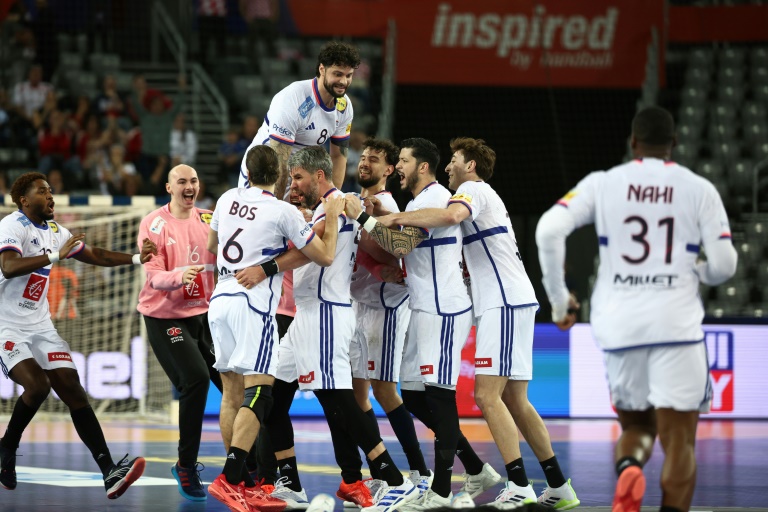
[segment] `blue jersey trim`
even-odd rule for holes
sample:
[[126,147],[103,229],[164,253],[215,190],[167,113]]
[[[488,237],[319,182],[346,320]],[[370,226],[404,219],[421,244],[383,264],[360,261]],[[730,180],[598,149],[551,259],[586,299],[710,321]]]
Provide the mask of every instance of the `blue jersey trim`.
[[248,295],[244,292],[237,292],[235,293],[221,293],[211,296],[210,302],[219,297],[224,297],[228,296],[229,297],[242,296],[245,298],[249,308],[250,309],[259,314],[267,316],[269,315],[269,312],[265,312],[253,307],[250,303]]
[[[481,231],[479,230],[474,234],[463,237],[463,245],[467,245],[474,242],[481,240],[487,237],[510,232],[506,226],[498,226]],[[478,229],[478,227],[475,222],[471,223]]]
[[608,246],[608,237],[604,236],[600,236],[599,235],[598,240],[599,245],[604,246]]
[[457,243],[457,237],[444,237],[442,238],[430,238],[424,240],[415,247],[418,248],[423,248],[439,246],[444,245],[449,245]]
[[689,252],[698,254],[700,251],[700,246],[697,244],[692,244],[688,243],[690,244],[686,244],[686,251]]

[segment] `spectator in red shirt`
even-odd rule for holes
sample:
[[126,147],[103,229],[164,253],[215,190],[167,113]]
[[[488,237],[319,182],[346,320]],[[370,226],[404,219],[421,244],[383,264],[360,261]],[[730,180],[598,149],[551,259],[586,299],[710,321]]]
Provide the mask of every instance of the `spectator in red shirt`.
[[46,173],[55,167],[60,167],[68,179],[73,179],[79,184],[82,179],[82,168],[78,157],[72,153],[72,136],[66,128],[66,115],[58,110],[53,110],[49,116],[47,127],[40,130],[38,140],[39,156],[38,171]]

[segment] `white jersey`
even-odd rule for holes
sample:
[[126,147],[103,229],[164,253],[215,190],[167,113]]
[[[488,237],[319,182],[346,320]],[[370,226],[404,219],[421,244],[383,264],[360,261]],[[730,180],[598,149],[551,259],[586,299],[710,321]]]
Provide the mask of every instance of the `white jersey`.
[[[54,264],[50,263],[25,275],[8,279],[0,273],[0,306],[4,315],[3,323],[10,326],[44,330],[54,328],[50,316],[47,295],[51,269]],[[3,218],[0,222],[0,252],[12,250],[24,257],[36,256],[53,253],[58,253],[60,249],[72,235],[68,230],[54,221],[49,221],[41,225],[35,225],[22,211],[16,211]],[[83,250],[86,246],[81,243],[76,250],[69,254],[70,258]]]
[[350,136],[353,113],[353,108],[348,96],[336,99],[334,107],[326,107],[320,96],[317,78],[294,82],[276,94],[273,98],[262,125],[249,146],[241,163],[241,178],[247,188],[248,172],[246,165],[247,152],[254,146],[267,144],[272,139],[293,146],[292,153],[306,146],[323,145],[330,139],[337,142],[348,140]]
[[647,158],[626,163],[604,172],[594,172],[586,177],[557,204],[569,208],[577,227],[594,222],[598,236],[600,263],[591,303],[591,322],[596,340],[605,351],[639,346],[702,340],[703,304],[698,296],[699,280],[694,268],[701,244],[731,237],[728,219],[722,200],[711,183],[676,163]]
[[[338,306],[351,307],[350,292],[350,285],[352,273],[356,258],[358,243],[357,238],[358,232],[356,223],[342,214],[337,219],[339,230],[334,261],[329,267],[322,267],[314,263],[309,263],[299,268],[294,271],[294,300],[297,305],[311,301],[324,303]],[[313,225],[319,222],[326,222],[332,219],[326,219],[323,206],[321,202],[315,209],[312,220]],[[342,192],[334,188],[325,193],[324,197],[343,196]]]
[[219,296],[243,295],[251,308],[264,315],[274,314],[281,294],[282,274],[273,276],[248,290],[238,283],[233,274],[238,270],[261,264],[288,250],[287,241],[291,241],[298,249],[302,249],[314,238],[314,233],[296,208],[288,203],[276,199],[274,195],[258,188],[236,188],[225,192],[218,201],[211,222],[211,228],[218,233],[217,267],[219,271],[219,277],[211,301]]
[[[462,259],[462,233],[459,225],[425,230],[428,237],[404,257],[404,270],[407,286],[410,296],[410,309],[422,311],[433,314],[452,315],[468,311],[472,306],[463,278]],[[431,182],[406,206],[406,212],[427,208],[445,208],[452,194],[446,188],[436,182]]]
[[463,238],[464,256],[470,276],[474,313],[477,317],[490,308],[507,307],[526,307],[538,305],[533,287],[523,265],[510,219],[504,203],[495,191],[484,181],[469,181],[461,184],[448,202],[462,204],[468,208],[471,216],[461,223]]
[[[405,286],[392,283],[385,283],[378,280],[362,265],[357,265],[352,275],[351,294],[354,300],[375,308],[396,308],[408,298],[408,291]],[[384,209],[390,212],[400,212],[399,207],[389,191],[382,191],[375,194]]]

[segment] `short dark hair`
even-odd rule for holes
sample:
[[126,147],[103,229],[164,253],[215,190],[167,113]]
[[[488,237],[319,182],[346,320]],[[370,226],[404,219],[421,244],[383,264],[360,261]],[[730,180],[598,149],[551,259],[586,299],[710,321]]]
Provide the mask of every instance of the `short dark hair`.
[[399,158],[399,153],[400,149],[393,143],[386,139],[370,137],[363,142],[363,149],[370,149],[379,152],[383,152],[385,156],[386,165],[397,165]]
[[255,185],[272,185],[276,183],[280,172],[280,167],[276,151],[271,147],[267,145],[257,145],[250,149],[246,156],[246,167],[248,170],[249,181]]
[[401,149],[411,148],[413,156],[417,162],[417,166],[424,162],[426,162],[429,166],[430,173],[434,176],[436,175],[436,171],[440,161],[440,155],[439,150],[435,144],[428,140],[423,138],[409,138],[401,141]]
[[637,141],[651,146],[669,146],[674,142],[675,134],[675,127],[673,117],[666,109],[656,106],[650,106],[639,111],[635,116],[632,122],[632,134]]
[[288,163],[289,169],[301,168],[310,173],[313,173],[318,170],[323,170],[326,180],[332,181],[332,174],[333,166],[329,153],[321,146],[307,146],[290,155]]
[[18,207],[20,209],[22,208],[21,197],[25,196],[34,182],[41,179],[43,180],[47,180],[46,175],[38,172],[28,172],[18,177],[14,182],[11,188],[11,196],[13,201]]
[[350,67],[357,69],[361,61],[358,49],[347,43],[336,41],[328,41],[321,49],[318,55],[318,59],[316,69],[316,76],[320,77],[319,68],[321,64],[326,68],[336,65],[343,67]]
[[494,150],[487,145],[483,139],[478,139],[463,137],[457,137],[450,141],[451,152],[461,151],[464,157],[465,163],[473,159],[476,164],[476,173],[479,178],[485,181],[489,180],[493,174],[496,158],[496,154]]

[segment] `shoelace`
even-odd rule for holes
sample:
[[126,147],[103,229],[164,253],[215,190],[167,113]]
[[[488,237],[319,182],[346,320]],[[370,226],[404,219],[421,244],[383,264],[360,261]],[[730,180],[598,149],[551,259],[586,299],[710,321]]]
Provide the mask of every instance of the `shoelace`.
[[[183,479],[182,473],[186,473],[188,482],[187,486],[196,489],[202,489],[202,482],[200,477],[200,473],[206,468],[201,462],[196,462],[192,468],[187,468],[177,465],[177,470],[179,474],[179,477]],[[183,487],[185,485],[182,483]]]
[[115,466],[111,472],[109,473],[107,478],[110,479],[117,477],[124,478],[127,473],[130,469],[131,465],[129,459],[128,461],[129,454],[126,454]]

